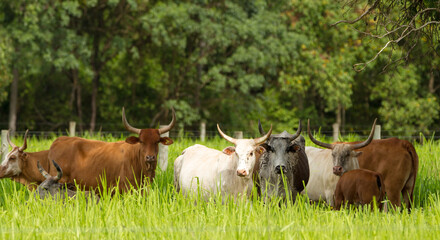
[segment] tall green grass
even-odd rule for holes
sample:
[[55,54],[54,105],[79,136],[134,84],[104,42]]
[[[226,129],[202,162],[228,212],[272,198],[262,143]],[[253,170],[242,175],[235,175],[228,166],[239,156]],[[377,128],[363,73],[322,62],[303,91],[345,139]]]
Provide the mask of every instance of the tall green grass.
[[[221,205],[221,196],[215,196],[208,202],[200,201],[197,196],[183,196],[175,192],[173,185],[173,161],[187,147],[201,142],[177,138],[169,148],[169,162],[167,171],[157,170],[157,176],[153,183],[145,189],[136,190],[126,194],[104,195],[98,204],[87,203],[83,196],[63,202],[50,199],[41,200],[35,198],[26,188],[8,179],[0,180],[0,238],[39,239],[47,238],[64,239],[68,238],[105,239],[133,239],[137,238],[184,239],[290,239],[294,238],[307,239],[368,239],[375,238],[386,239],[437,238],[440,232],[440,206],[439,181],[440,143],[432,140],[426,140],[424,145],[415,145],[420,161],[420,167],[415,192],[415,207],[410,214],[405,211],[391,211],[387,213],[367,209],[361,210],[344,210],[337,212],[322,204],[310,204],[306,197],[299,196],[295,204],[281,204],[277,201],[265,203],[258,199],[227,201]],[[47,149],[55,138],[46,139],[31,138],[28,144],[28,151],[37,151]],[[229,144],[224,139],[216,138],[202,144],[221,150]],[[107,141],[121,140],[108,136],[102,136],[98,138]],[[18,137],[14,142],[20,146],[22,141]],[[357,140],[355,136],[350,136],[349,141]],[[311,145],[307,138],[306,143]]]

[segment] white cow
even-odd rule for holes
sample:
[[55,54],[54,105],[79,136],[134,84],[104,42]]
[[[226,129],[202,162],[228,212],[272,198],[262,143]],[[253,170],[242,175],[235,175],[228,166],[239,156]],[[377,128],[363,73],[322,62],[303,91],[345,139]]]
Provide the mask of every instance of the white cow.
[[257,157],[255,156],[260,154],[265,149],[259,146],[262,143],[269,137],[272,131],[272,126],[267,134],[259,138],[253,139],[235,139],[224,134],[217,125],[218,130],[222,137],[236,146],[234,147],[228,147],[221,151],[209,148],[205,146],[197,144],[187,148],[183,152],[174,162],[174,184],[177,191],[181,190],[183,194],[197,193],[200,190],[206,201],[213,194],[221,192],[222,196],[227,196],[231,195],[235,198],[240,195],[250,194],[253,186],[252,175]]
[[310,200],[316,201],[325,200],[329,205],[334,206],[334,194],[338,180],[345,172],[355,169],[359,169],[359,164],[357,158],[362,152],[353,151],[366,146],[372,141],[376,122],[375,120],[369,136],[367,140],[363,142],[355,144],[339,143],[331,144],[320,142],[313,137],[310,131],[310,125],[308,121],[308,133],[311,141],[320,146],[327,148],[328,149],[321,149],[313,147],[306,147],[306,153],[309,163],[310,175],[308,183],[305,190]]

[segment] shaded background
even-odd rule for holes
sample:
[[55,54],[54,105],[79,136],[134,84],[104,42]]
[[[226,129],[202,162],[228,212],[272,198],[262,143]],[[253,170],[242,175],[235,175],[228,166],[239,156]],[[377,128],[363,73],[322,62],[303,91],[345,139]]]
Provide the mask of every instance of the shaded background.
[[[168,124],[171,118],[170,108],[175,107],[178,123],[171,133],[198,137],[201,122],[206,122],[208,135],[217,135],[215,126],[218,122],[226,132],[244,130],[245,136],[258,135],[257,121],[261,119],[265,128],[274,125],[274,133],[284,130],[295,131],[300,118],[305,124],[308,117],[316,130],[320,125],[324,133],[330,133],[332,124],[336,122],[341,125],[341,131],[367,134],[375,117],[382,126],[383,136],[417,136],[420,132],[431,135],[439,128],[439,51],[438,35],[418,34],[409,56],[401,63],[388,66],[409,53],[404,41],[387,48],[361,72],[353,71],[353,64],[369,61],[384,45],[388,39],[372,39],[359,31],[383,35],[379,11],[373,12],[354,24],[331,25],[339,20],[357,18],[371,5],[364,1],[341,2],[308,0],[304,1],[206,1],[151,1],[129,0],[62,1],[44,0],[39,1],[5,0],[0,3],[0,129],[6,129],[65,132],[70,121],[77,121],[77,130],[84,132],[112,132],[117,134],[124,130],[121,120],[121,109],[125,105],[129,122],[139,128],[156,127],[160,124]],[[389,16],[399,18],[402,6],[410,1],[390,1],[402,4],[390,9]],[[439,7],[439,1],[423,1],[413,8],[415,13],[429,4]],[[436,20],[440,18],[434,14],[430,18]],[[434,25],[432,31],[438,30],[438,25]]]

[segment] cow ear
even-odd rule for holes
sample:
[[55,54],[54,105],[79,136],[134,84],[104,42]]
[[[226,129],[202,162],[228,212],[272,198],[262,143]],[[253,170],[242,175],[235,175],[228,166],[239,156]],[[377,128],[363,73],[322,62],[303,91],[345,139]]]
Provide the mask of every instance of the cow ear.
[[268,150],[269,149],[269,145],[266,143],[264,143],[259,146],[260,147],[264,148],[264,150]]
[[129,136],[131,137],[128,137],[125,141],[130,144],[135,144],[139,142],[140,141],[139,138],[134,136]]
[[160,141],[163,145],[170,145],[174,142],[173,141],[171,138],[167,137],[162,137],[161,136]]
[[300,150],[301,147],[299,145],[295,144],[291,145],[288,149],[289,151],[294,153]]
[[361,155],[362,155],[362,151],[358,151],[356,152],[355,153],[355,157],[357,157]]
[[235,147],[231,146],[228,146],[230,147],[226,147],[225,150],[224,148],[222,152],[228,155],[233,155],[231,154],[235,153]]
[[28,154],[24,152],[23,152],[20,157],[20,159],[25,160],[27,160],[28,156]]
[[263,146],[261,145],[256,148],[256,152],[261,155],[266,151],[266,148]]

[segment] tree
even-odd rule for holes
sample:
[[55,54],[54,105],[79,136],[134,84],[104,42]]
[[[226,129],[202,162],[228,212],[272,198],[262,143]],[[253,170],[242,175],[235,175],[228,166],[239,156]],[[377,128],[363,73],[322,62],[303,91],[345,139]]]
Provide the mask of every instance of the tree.
[[[440,55],[440,1],[436,0],[428,1],[392,0],[388,1],[378,0],[369,1],[357,0],[347,0],[343,5],[351,10],[359,12],[359,16],[355,17],[346,17],[352,20],[340,20],[332,25],[336,25],[343,23],[353,24],[355,29],[364,35],[373,39],[389,39],[371,59],[363,63],[354,64],[355,71],[362,71],[367,65],[373,61],[388,48],[392,50],[388,52],[389,60],[385,67],[397,64],[409,60],[411,54],[415,47],[420,44],[427,45],[426,52],[418,57],[426,56],[428,54],[438,58]],[[404,51],[394,51],[401,48]],[[369,25],[374,26],[372,29]]]
[[290,64],[296,53],[299,46],[296,35],[288,31],[286,18],[281,14],[281,10],[265,1],[244,2],[238,1],[229,1],[216,3],[195,1],[191,2],[178,3],[172,2],[156,4],[143,18],[144,27],[151,35],[152,44],[149,55],[160,63],[165,74],[161,75],[159,102],[166,102],[165,106],[175,106],[179,111],[181,124],[192,125],[203,119],[216,119],[207,125],[214,127],[217,122],[226,122],[235,127],[248,127],[247,122],[242,120],[251,112],[261,110],[256,107],[256,99],[263,88],[278,80],[280,70]]

